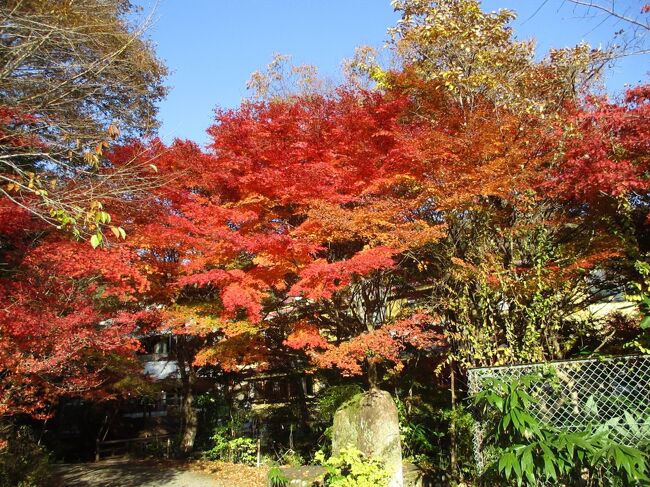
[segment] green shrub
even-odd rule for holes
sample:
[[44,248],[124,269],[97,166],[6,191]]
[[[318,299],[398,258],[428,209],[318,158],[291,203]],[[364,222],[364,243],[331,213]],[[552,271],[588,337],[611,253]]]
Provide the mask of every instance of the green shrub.
[[292,449],[288,449],[284,451],[277,454],[277,462],[281,465],[285,465],[294,467],[298,467],[304,464],[305,460],[302,455],[298,452]]
[[[453,410],[442,403],[434,403],[430,398],[426,399],[415,396],[406,401],[396,398],[400,427],[400,437],[404,459],[415,464],[423,471],[432,477],[447,481],[451,479],[459,481],[468,478],[472,478],[475,474],[475,468],[473,452],[473,440],[472,436],[474,421],[470,412],[461,405],[457,405]],[[455,428],[456,442],[456,466],[452,469],[451,460],[451,444],[450,431],[453,423]],[[445,396],[445,402],[449,401]]]
[[339,456],[335,456],[325,459],[324,454],[320,453],[316,454],[316,460],[324,466],[327,470],[324,480],[324,486],[329,487],[383,487],[387,486],[390,478],[389,474],[378,460],[365,458],[363,454],[358,450],[354,448],[342,449]]
[[319,420],[328,424],[332,422],[335,413],[342,405],[353,397],[363,392],[363,388],[358,384],[346,384],[330,386],[321,391],[316,399],[317,406],[316,411]]
[[419,459],[431,456],[436,449],[435,438],[442,434],[432,430],[429,426],[424,424],[423,418],[410,414],[409,413],[403,401],[396,397],[396,404],[398,412],[400,433],[400,439],[404,458],[419,464]]
[[618,417],[599,427],[589,426],[581,431],[570,431],[542,423],[529,412],[538,401],[527,392],[532,383],[541,379],[540,375],[531,375],[508,381],[492,378],[484,380],[485,389],[473,398],[492,427],[486,431],[485,445],[490,463],[484,475],[484,480],[493,486],[495,477],[519,485],[537,485],[542,480],[568,485],[577,485],[588,475],[590,482],[606,482],[602,485],[628,485],[647,480],[647,454],[638,449],[618,443],[610,437],[610,431],[619,421]]
[[322,451],[329,455],[331,451],[332,424],[334,415],[341,406],[355,396],[365,391],[359,384],[351,383],[352,384],[335,385],[329,386],[320,391],[317,396],[311,413],[314,419],[312,426],[314,432],[318,437],[315,447],[312,453],[316,453],[316,450]]
[[289,479],[284,474],[279,467],[275,466],[270,469],[267,475],[268,482],[271,487],[285,487],[288,483]]
[[239,420],[239,412],[232,409],[222,394],[218,394],[214,391],[198,394],[195,396],[195,403],[197,408],[200,412],[198,417],[199,425],[195,442],[195,448],[201,451],[211,448],[212,444],[211,438],[215,428],[219,426],[223,421],[227,419],[231,421],[235,417]]
[[222,426],[215,428],[214,433],[210,438],[213,445],[212,448],[204,452],[204,457],[211,460],[218,460],[251,465],[256,465],[257,443],[255,439],[244,437],[232,437],[228,426]]
[[47,485],[50,479],[49,466],[49,456],[42,447],[38,445],[31,430],[27,426],[17,427],[10,426],[6,428],[10,432],[5,436],[6,441],[0,447],[0,487],[39,487]]

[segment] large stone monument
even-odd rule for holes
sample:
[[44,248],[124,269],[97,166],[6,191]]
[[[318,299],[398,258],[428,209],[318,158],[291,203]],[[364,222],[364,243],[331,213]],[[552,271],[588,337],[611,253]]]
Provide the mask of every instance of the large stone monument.
[[368,457],[380,460],[391,475],[389,487],[403,487],[402,460],[399,427],[398,412],[394,401],[388,392],[375,389],[358,395],[346,403],[335,413],[333,425],[332,438],[333,455],[338,455],[342,448],[355,447]]

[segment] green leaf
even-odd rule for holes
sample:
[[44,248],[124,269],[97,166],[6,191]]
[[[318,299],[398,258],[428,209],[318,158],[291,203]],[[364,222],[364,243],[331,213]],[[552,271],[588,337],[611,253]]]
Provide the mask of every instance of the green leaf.
[[519,461],[515,458],[513,462],[513,467],[515,472],[517,476],[517,478],[521,479],[522,477],[522,468]]
[[597,415],[598,413],[598,409],[593,395],[590,395],[587,400],[584,407],[587,412],[592,415]]
[[557,480],[556,468],[555,464],[557,459],[550,449],[545,444],[540,444],[543,453],[544,469],[546,478],[552,478]]
[[101,234],[93,234],[90,239],[90,243],[93,248],[94,249],[101,245],[102,238]]
[[489,398],[490,403],[500,411],[502,411],[503,407],[504,401],[502,397],[495,393],[493,393],[488,396]]
[[498,470],[505,473],[506,479],[509,479],[513,469],[513,465],[516,461],[515,455],[511,452],[507,452],[500,457],[498,464]]
[[640,328],[644,330],[650,328],[650,315],[645,317],[644,317],[642,321],[640,323]]
[[536,401],[532,396],[525,391],[521,390],[519,393],[520,398],[525,407],[527,407],[531,404],[534,404]]
[[510,407],[514,409],[515,408],[519,405],[519,397],[517,391],[513,391],[511,395],[511,405]]
[[522,457],[522,470],[529,472],[533,472],[534,466],[532,454],[532,450],[531,446],[527,446],[524,450]]
[[641,438],[642,434],[639,427],[637,419],[632,416],[629,411],[625,411],[624,413],[626,421],[626,425],[630,428],[631,432],[637,436]]

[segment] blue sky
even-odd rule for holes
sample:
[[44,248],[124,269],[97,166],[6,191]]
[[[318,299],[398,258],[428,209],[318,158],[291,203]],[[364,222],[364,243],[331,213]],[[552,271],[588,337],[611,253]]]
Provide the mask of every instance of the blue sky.
[[[168,143],[175,137],[189,138],[203,144],[209,141],[205,131],[212,122],[214,107],[235,107],[246,95],[245,85],[251,73],[268,65],[274,53],[293,55],[293,62],[315,64],[323,76],[337,78],[342,60],[352,55],[356,46],[365,44],[381,46],[387,38],[386,30],[399,19],[387,0],[137,0],[147,14],[153,11],[154,23],[148,33],[159,55],[172,71],[168,81],[170,93],[160,106],[161,136]],[[550,47],[565,47],[586,39],[594,47],[609,40],[613,32],[624,26],[570,6],[563,0],[484,0],[483,8],[490,11],[505,7],[516,10],[520,16],[513,25],[518,38],[535,38],[542,53]],[[608,91],[619,92],[627,82],[632,84],[648,79],[649,56],[629,58],[615,67],[607,81]],[[644,0],[623,0],[616,3],[637,12]]]

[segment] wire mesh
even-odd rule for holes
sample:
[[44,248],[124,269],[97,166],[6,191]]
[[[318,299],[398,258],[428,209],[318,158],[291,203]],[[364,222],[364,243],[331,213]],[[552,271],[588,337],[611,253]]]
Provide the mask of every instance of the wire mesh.
[[[650,443],[650,356],[626,356],[617,358],[580,360],[472,369],[468,371],[469,394],[475,394],[483,390],[485,378],[493,378],[509,381],[528,375],[538,375],[541,380],[533,382],[527,392],[536,399],[529,412],[539,421],[547,425],[569,431],[583,431],[589,427],[606,426],[611,438],[623,445],[639,448]],[[484,471],[490,461],[484,447],[484,436],[488,426],[482,418],[477,418],[474,431],[474,453],[479,472]]]

